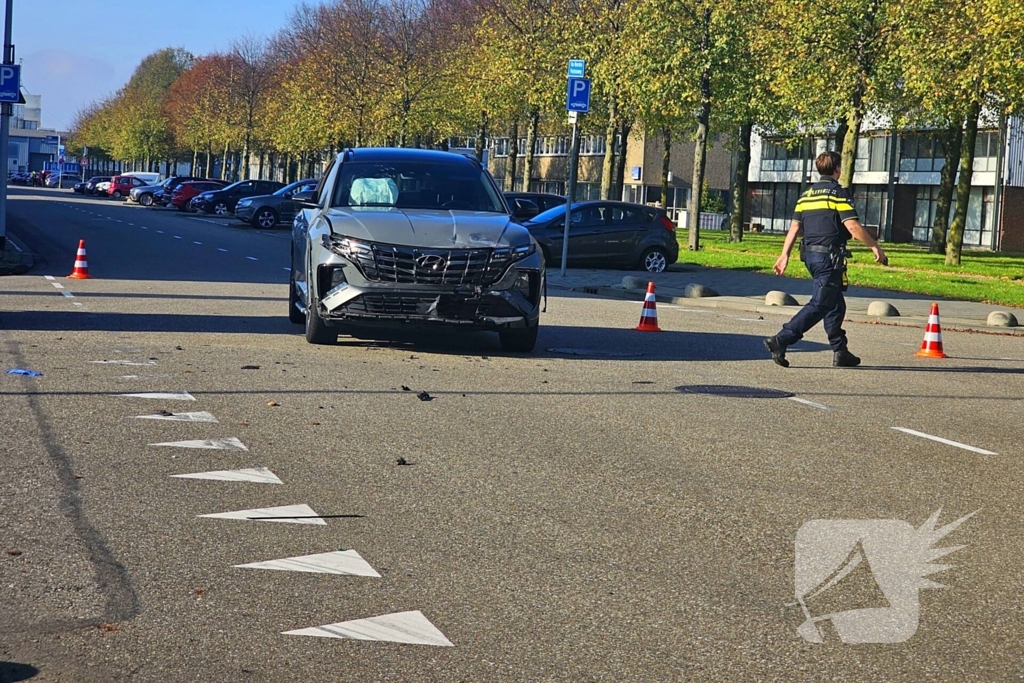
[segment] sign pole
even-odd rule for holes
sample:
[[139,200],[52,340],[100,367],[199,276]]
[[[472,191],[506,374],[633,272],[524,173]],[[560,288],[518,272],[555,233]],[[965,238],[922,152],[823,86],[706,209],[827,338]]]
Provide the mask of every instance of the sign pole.
[[[3,183],[0,187],[0,252],[6,248],[7,222],[7,177],[10,171],[9,137],[10,119],[13,105],[5,103],[0,106],[0,158],[4,159],[4,170]],[[3,65],[14,65],[14,47],[12,43],[12,22],[13,0],[6,0],[6,6],[3,53]]]
[[578,150],[579,144],[578,123],[574,119],[571,142],[569,172],[567,194],[567,206],[565,214],[561,260],[560,275],[564,278],[566,274],[569,238],[572,208],[575,199],[578,170]]

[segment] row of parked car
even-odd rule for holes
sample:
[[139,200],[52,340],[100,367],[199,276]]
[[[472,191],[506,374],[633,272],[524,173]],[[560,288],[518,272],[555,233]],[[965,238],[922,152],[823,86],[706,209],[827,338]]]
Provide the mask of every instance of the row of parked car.
[[187,176],[172,176],[158,183],[159,174],[128,173],[117,176],[96,176],[73,185],[74,192],[89,195],[108,196],[116,199],[125,198],[130,202],[146,206],[166,206],[189,212],[202,212],[225,217],[232,216],[255,227],[270,228],[280,223],[290,224],[296,212],[291,197],[295,192],[316,188],[317,180],[305,179],[286,185],[282,182],[263,180],[245,180],[230,184],[222,180]]

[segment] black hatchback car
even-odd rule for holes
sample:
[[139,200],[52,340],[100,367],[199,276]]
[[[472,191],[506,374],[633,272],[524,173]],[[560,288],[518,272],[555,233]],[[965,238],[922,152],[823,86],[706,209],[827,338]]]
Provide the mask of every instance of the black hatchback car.
[[[510,207],[515,208],[519,207],[519,200],[523,200],[537,206],[537,214],[565,204],[568,199],[563,196],[552,194],[532,192],[505,192],[504,195]],[[523,212],[519,212],[520,217],[530,218],[534,217]]]
[[261,195],[271,194],[285,185],[277,181],[257,180],[244,180],[232,184],[220,190],[202,193],[193,200],[192,206],[206,213],[211,213],[222,216],[226,216],[234,211],[238,201],[243,198]]
[[284,187],[269,195],[256,196],[239,200],[236,205],[234,213],[237,219],[254,227],[268,229],[273,227],[280,222],[290,226],[295,216],[295,205],[291,197],[297,193],[316,189],[319,181],[314,179],[304,179]]
[[[678,259],[679,246],[676,239],[675,226],[663,210],[631,203],[608,201],[591,201],[573,204],[571,213],[568,258],[569,265],[580,267],[610,266],[641,269],[650,272],[661,272]],[[561,259],[566,206],[562,205],[541,213],[524,224],[542,248],[548,265],[560,264]]]

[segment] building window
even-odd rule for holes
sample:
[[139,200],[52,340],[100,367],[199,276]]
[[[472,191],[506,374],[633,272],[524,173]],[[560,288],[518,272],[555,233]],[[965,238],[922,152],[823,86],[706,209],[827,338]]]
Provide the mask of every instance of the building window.
[[813,156],[804,139],[788,140],[774,140],[765,138],[762,142],[761,159],[761,170],[768,171],[792,171],[801,172],[804,167],[804,159],[810,160]]
[[[988,247],[992,245],[994,222],[994,188],[972,188],[966,217],[963,242],[965,246]],[[930,242],[932,228],[935,218],[939,190],[938,186],[919,186],[916,193],[913,241]],[[956,194],[954,189],[947,225],[952,223],[956,207]]]
[[751,224],[760,224],[766,232],[786,232],[789,227],[800,192],[800,183],[752,183],[749,191],[750,217]]

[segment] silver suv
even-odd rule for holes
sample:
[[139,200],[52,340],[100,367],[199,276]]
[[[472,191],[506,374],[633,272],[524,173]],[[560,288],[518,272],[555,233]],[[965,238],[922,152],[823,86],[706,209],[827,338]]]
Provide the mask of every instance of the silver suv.
[[536,343],[544,275],[543,255],[528,230],[512,220],[507,204],[492,177],[476,159],[452,153],[412,149],[362,148],[343,152],[332,161],[316,190],[294,195],[297,211],[292,230],[289,319],[305,326],[307,342],[318,344],[335,343],[339,333],[371,337],[382,328],[441,327],[497,331],[504,351],[531,352]]

